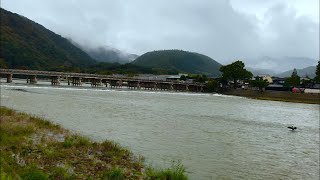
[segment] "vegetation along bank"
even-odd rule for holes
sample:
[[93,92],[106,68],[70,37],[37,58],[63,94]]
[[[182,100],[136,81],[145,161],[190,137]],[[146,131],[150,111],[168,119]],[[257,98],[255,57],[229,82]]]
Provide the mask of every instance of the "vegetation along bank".
[[181,164],[176,164],[167,169],[155,169],[145,165],[143,156],[135,157],[131,151],[118,145],[119,144],[109,141],[105,141],[101,143],[94,142],[87,138],[73,133],[63,128],[44,119],[23,113],[17,112],[11,109],[4,107],[0,107],[1,122],[0,131],[0,157],[1,179],[89,179],[87,178],[96,179],[187,179],[184,168]]

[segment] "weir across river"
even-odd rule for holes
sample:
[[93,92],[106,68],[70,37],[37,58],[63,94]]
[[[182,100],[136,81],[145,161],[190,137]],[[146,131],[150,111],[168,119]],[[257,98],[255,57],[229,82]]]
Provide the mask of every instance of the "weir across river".
[[41,77],[51,79],[51,86],[59,86],[61,81],[66,81],[69,86],[81,86],[85,82],[89,82],[92,87],[101,87],[103,86],[113,88],[119,88],[126,87],[129,89],[139,89],[152,90],[181,91],[202,92],[204,87],[204,83],[195,83],[174,81],[152,80],[148,80],[136,78],[124,77],[117,77],[113,75],[105,75],[82,73],[61,72],[47,71],[26,70],[12,69],[0,69],[0,73],[1,77],[5,77],[7,83],[13,83],[13,75],[18,75],[26,78],[27,83],[33,84],[37,84],[37,77]]

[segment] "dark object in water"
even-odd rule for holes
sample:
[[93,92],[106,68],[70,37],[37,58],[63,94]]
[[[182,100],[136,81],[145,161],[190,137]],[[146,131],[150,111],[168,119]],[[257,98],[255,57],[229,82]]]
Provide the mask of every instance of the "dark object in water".
[[297,127],[291,126],[287,127],[292,130],[292,131],[296,129],[297,129]]

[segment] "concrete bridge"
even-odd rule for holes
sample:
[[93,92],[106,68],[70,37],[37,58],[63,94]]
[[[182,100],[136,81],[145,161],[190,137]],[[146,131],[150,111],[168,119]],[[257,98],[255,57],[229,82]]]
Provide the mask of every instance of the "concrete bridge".
[[124,77],[118,77],[111,75],[104,75],[81,73],[72,73],[64,72],[44,71],[28,70],[10,69],[0,69],[0,73],[1,77],[5,76],[7,83],[12,83],[14,75],[22,75],[26,77],[27,83],[33,84],[37,84],[37,77],[46,77],[51,79],[51,85],[56,86],[60,85],[61,79],[63,79],[71,86],[81,86],[85,82],[90,82],[92,87],[99,87],[104,86],[112,88],[119,88],[126,87],[129,89],[138,89],[153,90],[176,91],[181,91],[202,92],[203,90],[204,84],[200,83],[172,82],[174,81],[147,80],[145,80],[134,78]]

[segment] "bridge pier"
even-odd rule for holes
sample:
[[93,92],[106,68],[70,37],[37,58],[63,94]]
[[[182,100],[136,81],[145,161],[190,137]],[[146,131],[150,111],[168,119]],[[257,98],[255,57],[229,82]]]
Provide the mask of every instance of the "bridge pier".
[[195,84],[191,84],[188,86],[188,90],[192,92],[202,92],[203,91],[203,87],[201,85]]
[[102,78],[101,83],[105,85],[105,87],[108,87],[108,80],[107,79],[103,79]]
[[31,74],[29,83],[32,84],[36,84],[37,82],[37,78],[36,77],[38,76],[34,75],[32,75]]
[[156,88],[156,82],[149,81],[145,81],[144,84],[144,89],[155,90]]
[[156,87],[157,85],[157,89],[163,90],[167,91],[172,90],[172,84],[171,83],[162,82],[158,83],[157,83]]
[[72,82],[71,82],[73,86],[81,86],[82,85],[81,78],[79,77],[71,77]]
[[137,81],[129,80],[128,82],[127,80],[128,86],[128,88],[131,89],[139,89],[140,88],[139,81]]
[[101,86],[102,82],[101,83],[101,79],[97,78],[92,78],[91,81],[91,85],[92,87],[96,87]]
[[60,77],[58,76],[51,76],[51,85],[55,86],[56,85],[60,85]]
[[118,88],[122,87],[122,82],[119,80],[114,79],[110,80],[110,87],[113,88]]
[[188,85],[185,84],[175,83],[172,85],[173,89],[173,90],[178,91],[188,91]]
[[13,74],[7,74],[7,83],[12,83]]

